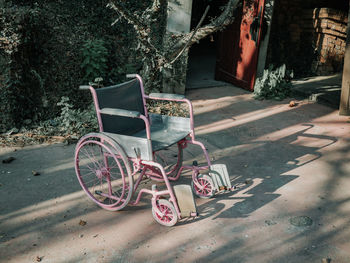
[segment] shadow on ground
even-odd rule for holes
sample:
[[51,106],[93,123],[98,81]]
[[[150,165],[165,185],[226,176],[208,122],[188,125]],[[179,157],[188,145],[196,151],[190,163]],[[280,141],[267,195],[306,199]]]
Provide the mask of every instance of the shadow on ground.
[[[0,164],[1,179],[0,246],[2,257],[8,262],[27,262],[38,256],[49,262],[245,262],[317,262],[329,256],[338,262],[349,262],[350,193],[346,190],[349,185],[350,141],[345,118],[340,119],[332,109],[324,106],[302,102],[295,108],[289,108],[287,102],[254,101],[250,94],[231,86],[212,89],[192,90],[188,96],[194,100],[197,138],[205,143],[214,162],[226,164],[233,184],[238,186],[234,192],[220,194],[209,200],[196,200],[201,215],[197,219],[183,220],[177,226],[170,228],[160,226],[152,219],[150,202],[146,198],[139,206],[131,207],[119,212],[107,212],[97,207],[85,197],[75,177],[73,166],[74,146],[53,145],[24,148],[16,151],[5,149],[0,155],[2,159],[13,156],[17,159],[10,164]],[[289,218],[300,215],[307,216],[313,220],[312,226],[297,227],[290,224]],[[190,163],[194,160],[203,161],[200,149],[189,148],[185,155],[185,160]],[[184,176],[179,183],[189,183],[189,176]],[[40,171],[40,176],[32,176],[32,170]],[[82,219],[87,225],[79,224]]]

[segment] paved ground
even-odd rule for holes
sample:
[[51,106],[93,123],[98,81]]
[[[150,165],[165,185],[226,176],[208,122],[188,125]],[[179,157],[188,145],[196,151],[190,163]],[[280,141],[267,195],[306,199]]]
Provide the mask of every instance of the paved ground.
[[[0,163],[0,256],[0,262],[35,262],[37,256],[44,262],[252,262],[350,262],[350,125],[348,117],[341,117],[332,109],[322,105],[300,102],[298,106],[290,108],[288,102],[254,101],[251,94],[233,87],[192,90],[188,96],[194,101],[197,136],[205,143],[215,163],[227,163],[232,183],[239,186],[236,192],[224,194],[208,200],[196,200],[200,214],[196,220],[183,221],[170,228],[161,226],[152,219],[150,203],[146,200],[136,207],[130,207],[120,212],[108,212],[97,207],[85,197],[75,177],[73,166],[74,145],[59,145],[26,147],[21,149],[1,148],[0,155],[1,160],[13,155],[17,159],[9,164]],[[198,150],[192,148],[186,154],[186,160],[201,159]],[[40,176],[32,176],[32,170],[40,171]],[[83,226],[79,225],[80,219],[88,223]],[[189,182],[188,177],[184,177],[183,182]]]
[[317,76],[305,78],[294,80],[292,82],[293,87],[292,92],[297,96],[304,99],[304,98],[314,102],[319,102],[335,109],[339,109],[340,98],[341,94],[342,74],[340,73],[326,76]]

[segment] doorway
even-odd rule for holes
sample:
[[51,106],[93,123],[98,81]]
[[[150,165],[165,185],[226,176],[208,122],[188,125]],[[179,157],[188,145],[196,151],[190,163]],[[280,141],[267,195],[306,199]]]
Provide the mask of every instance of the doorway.
[[[234,12],[235,21],[222,32],[217,33],[211,36],[197,44],[193,45],[190,50],[189,55],[187,86],[189,89],[199,87],[205,87],[223,85],[228,85],[224,82],[249,90],[253,92],[258,60],[258,53],[260,42],[263,22],[264,6],[265,0],[244,0],[242,7]],[[216,1],[204,0],[193,0],[192,13],[191,29],[195,27],[200,19],[208,3],[210,3],[211,8],[205,22],[208,23],[214,18],[221,14],[222,10],[220,7],[227,3],[227,0]]]
[[[222,86],[228,85],[227,82],[215,80],[215,70],[217,55],[218,41],[219,35],[216,33],[191,46],[189,50],[186,84],[186,89],[204,88]],[[221,12],[220,7],[225,4],[225,1],[221,1],[215,0],[216,1],[204,0],[193,0],[192,9],[191,26],[191,30],[195,28],[199,22],[207,6],[210,5],[209,11],[203,23],[203,25],[210,23],[211,19],[217,17]]]

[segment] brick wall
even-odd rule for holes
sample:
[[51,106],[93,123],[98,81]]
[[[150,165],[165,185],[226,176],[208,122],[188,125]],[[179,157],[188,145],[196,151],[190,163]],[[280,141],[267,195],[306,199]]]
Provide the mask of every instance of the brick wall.
[[349,1],[347,0],[330,1],[322,0],[317,1],[313,0],[296,0],[292,1],[286,0],[276,0],[272,25],[268,55],[268,63],[276,65],[286,64],[288,69],[293,69],[296,77],[300,77],[314,75],[324,75],[341,71],[344,57],[348,9]]
[[315,74],[322,75],[341,71],[343,64],[345,52],[347,20],[347,12],[328,8],[318,8],[313,10],[313,19],[314,33],[315,37],[314,40],[317,54],[318,54],[317,60],[313,63]]

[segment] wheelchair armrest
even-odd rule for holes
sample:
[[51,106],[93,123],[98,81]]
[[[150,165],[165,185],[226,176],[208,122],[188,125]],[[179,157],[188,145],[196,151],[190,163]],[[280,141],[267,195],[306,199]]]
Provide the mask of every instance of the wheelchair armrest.
[[175,100],[181,100],[185,99],[185,96],[183,95],[177,94],[161,93],[150,93],[148,97],[150,99],[158,99]]
[[161,93],[151,93],[147,96],[146,97],[147,99],[164,100],[182,102],[187,103],[187,104],[189,108],[190,121],[191,135],[192,140],[195,140],[194,127],[194,119],[193,106],[190,100],[185,98],[185,97],[186,96],[177,94]]
[[110,108],[104,108],[100,110],[101,115],[102,114],[113,115],[127,117],[137,118],[140,117],[141,113],[136,111],[131,111],[122,109]]

